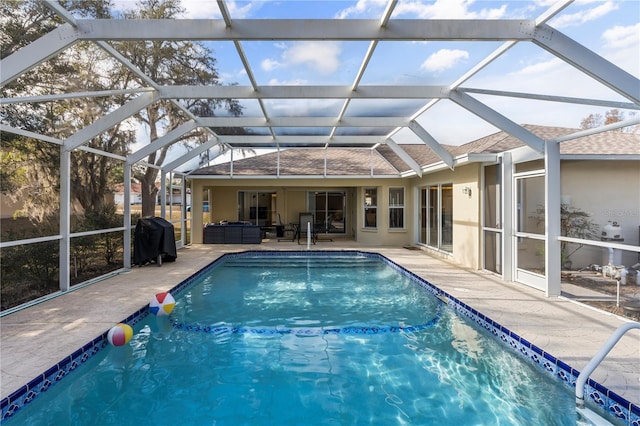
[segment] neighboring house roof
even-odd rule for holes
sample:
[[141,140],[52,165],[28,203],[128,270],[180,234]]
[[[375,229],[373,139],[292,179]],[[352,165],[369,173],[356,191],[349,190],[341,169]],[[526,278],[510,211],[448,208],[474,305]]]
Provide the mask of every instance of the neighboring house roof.
[[[388,145],[382,145],[373,150],[366,148],[333,148],[325,149],[315,148],[287,150],[257,156],[197,169],[190,175],[229,176],[233,163],[233,175],[244,176],[254,176],[277,175],[279,166],[279,176],[397,176],[411,169]],[[617,131],[608,131],[560,143],[560,155],[576,156],[580,155],[599,156],[628,155],[640,156],[640,134]],[[495,154],[526,146],[523,142],[507,133],[501,131],[459,146],[441,145],[454,157],[471,154]],[[423,168],[440,163],[441,159],[425,144],[399,144],[401,148]],[[573,134],[581,131],[581,129],[527,125],[522,126],[545,141]]]

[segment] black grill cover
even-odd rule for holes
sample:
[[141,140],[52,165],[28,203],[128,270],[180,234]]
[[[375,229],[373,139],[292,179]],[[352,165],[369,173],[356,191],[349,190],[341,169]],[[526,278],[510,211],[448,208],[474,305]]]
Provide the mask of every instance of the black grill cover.
[[151,262],[157,262],[159,255],[162,255],[161,261],[173,262],[177,257],[175,241],[174,228],[172,224],[166,220],[160,217],[145,217],[139,219],[137,222],[134,235],[134,264],[141,265]]

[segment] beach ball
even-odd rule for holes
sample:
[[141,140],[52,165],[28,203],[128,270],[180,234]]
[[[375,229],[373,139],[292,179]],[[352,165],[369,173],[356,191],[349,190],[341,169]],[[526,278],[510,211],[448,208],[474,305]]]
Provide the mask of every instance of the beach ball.
[[133,331],[132,327],[126,324],[122,323],[118,323],[108,331],[107,338],[110,344],[114,346],[123,346],[129,342],[133,335]]
[[163,292],[155,295],[152,299],[149,304],[149,308],[151,312],[155,315],[159,316],[163,316],[170,315],[173,310],[175,306],[175,300],[171,294],[167,292]]

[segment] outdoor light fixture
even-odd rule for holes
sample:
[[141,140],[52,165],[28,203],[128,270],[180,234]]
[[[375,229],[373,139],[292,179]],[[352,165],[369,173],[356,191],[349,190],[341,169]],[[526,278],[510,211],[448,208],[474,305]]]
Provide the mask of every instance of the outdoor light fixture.
[[471,197],[472,192],[471,187],[467,186],[465,186],[462,190],[462,192],[463,194],[468,196]]

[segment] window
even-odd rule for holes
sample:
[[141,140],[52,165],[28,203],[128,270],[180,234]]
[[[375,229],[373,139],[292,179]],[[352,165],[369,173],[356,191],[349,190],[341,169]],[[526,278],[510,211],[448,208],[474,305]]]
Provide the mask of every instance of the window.
[[389,188],[389,228],[404,228],[404,188]]
[[373,228],[377,227],[377,188],[365,188],[364,197],[364,219],[365,227],[369,227]]

